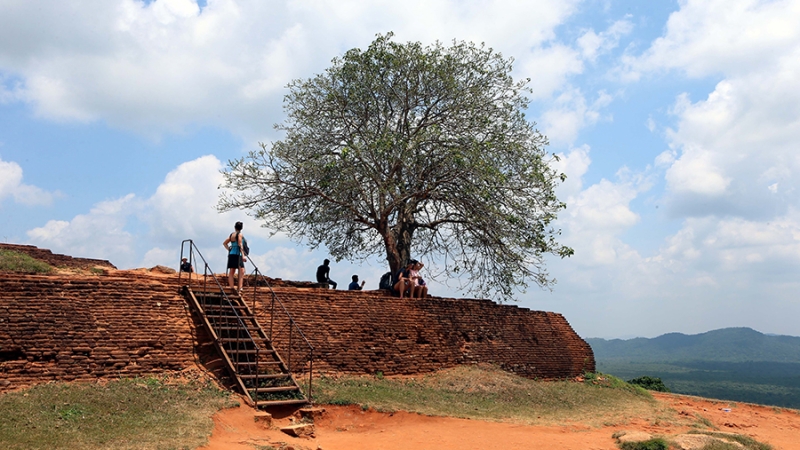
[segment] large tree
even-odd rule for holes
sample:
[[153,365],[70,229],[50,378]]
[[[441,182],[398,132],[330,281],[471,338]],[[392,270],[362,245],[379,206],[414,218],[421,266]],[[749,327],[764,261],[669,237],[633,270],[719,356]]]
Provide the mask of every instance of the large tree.
[[572,254],[571,249],[557,243],[552,221],[565,205],[556,198],[554,188],[564,177],[548,165],[552,157],[545,152],[546,139],[524,116],[528,80],[515,82],[510,75],[513,61],[489,48],[464,42],[424,46],[419,43],[396,43],[390,34],[378,36],[366,50],[354,49],[333,60],[330,68],[313,78],[290,82],[284,104],[287,120],[276,126],[286,137],[229,163],[223,173],[228,194],[220,197],[219,210],[246,209],[276,232],[281,231],[298,241],[306,241],[313,249],[323,243],[334,258],[360,261],[384,253],[393,272],[411,258],[432,257],[442,269],[438,277],[461,277],[463,287],[478,295],[500,294],[503,300],[510,299],[514,290],[532,282],[546,288],[554,282],[547,273],[543,257],[549,253],[563,257]]

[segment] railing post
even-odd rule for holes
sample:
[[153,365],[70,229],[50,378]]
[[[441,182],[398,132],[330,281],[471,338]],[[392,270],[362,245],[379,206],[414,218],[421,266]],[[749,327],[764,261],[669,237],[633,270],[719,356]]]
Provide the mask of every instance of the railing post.
[[288,368],[291,373],[292,369],[292,362],[291,364],[293,349],[292,350],[293,344],[293,335],[294,323],[293,319],[290,318],[289,323],[289,347],[288,364]]
[[309,353],[309,370],[308,393],[308,397],[309,401],[313,406],[313,393],[312,389],[313,369],[313,346]]
[[258,410],[259,388],[259,370],[260,352],[260,348],[256,347],[256,356],[255,377],[254,400],[256,410]]
[[274,325],[275,309],[275,294],[273,293],[271,297],[270,323],[270,327],[269,338],[272,343],[273,340],[273,329]]

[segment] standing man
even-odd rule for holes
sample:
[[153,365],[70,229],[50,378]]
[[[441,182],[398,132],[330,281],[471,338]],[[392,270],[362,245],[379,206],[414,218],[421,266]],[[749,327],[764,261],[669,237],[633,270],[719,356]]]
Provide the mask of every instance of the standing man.
[[363,280],[359,286],[359,282],[358,284],[359,279],[358,275],[353,275],[352,278],[352,282],[348,285],[348,290],[362,290],[365,283]]
[[325,284],[326,286],[331,285],[335,290],[338,284],[329,278],[330,267],[329,266],[330,261],[327,259],[325,259],[322,265],[319,266],[317,270],[316,275],[317,282],[321,284]]

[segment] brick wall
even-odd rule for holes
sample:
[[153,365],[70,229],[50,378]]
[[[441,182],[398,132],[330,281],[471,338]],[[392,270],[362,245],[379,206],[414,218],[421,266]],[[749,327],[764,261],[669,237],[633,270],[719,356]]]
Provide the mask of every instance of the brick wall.
[[71,256],[60,254],[55,254],[48,250],[29,245],[8,244],[0,243],[0,249],[13,251],[26,254],[35,259],[37,259],[56,267],[63,267],[88,269],[96,266],[115,269],[117,268],[107,260],[103,260],[87,258],[76,258]]
[[[315,348],[315,369],[357,373],[411,374],[427,372],[460,364],[483,362],[492,363],[529,378],[568,378],[595,369],[594,355],[589,345],[577,335],[562,315],[495,303],[488,300],[431,298],[421,300],[401,299],[386,295],[381,291],[349,291],[317,289],[275,288],[276,293]],[[262,324],[269,324],[269,314],[264,310],[256,309]],[[276,347],[286,353],[285,339],[276,339]],[[276,329],[285,329],[285,322],[278,320]]]
[[177,287],[129,278],[74,276],[48,276],[0,274],[0,389],[9,389],[52,380],[92,380],[102,377],[139,376],[186,368],[194,363],[195,331],[183,298],[177,294]]
[[[176,370],[213,360],[213,348],[197,319],[191,315],[178,291],[178,276],[150,275],[140,272],[110,271],[108,276],[0,274],[0,391],[52,380],[91,380],[101,377],[138,376]],[[481,300],[432,298],[417,300],[393,298],[380,291],[351,292],[308,288],[280,287],[275,290],[315,348],[315,370],[355,373],[413,374],[427,372],[460,364],[490,362],[529,378],[569,378],[596,367],[593,352],[560,314],[537,311]],[[286,353],[284,320],[276,316],[275,330],[278,349]],[[256,311],[262,324],[269,325],[269,315],[261,305]]]

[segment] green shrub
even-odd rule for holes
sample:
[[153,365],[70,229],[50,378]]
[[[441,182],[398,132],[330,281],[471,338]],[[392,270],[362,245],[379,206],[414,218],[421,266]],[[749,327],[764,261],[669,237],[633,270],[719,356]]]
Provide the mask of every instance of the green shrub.
[[35,259],[26,254],[9,250],[0,250],[0,271],[5,271],[29,273],[49,273],[54,269],[49,265],[41,261]]
[[634,442],[625,442],[619,447],[623,450],[667,450],[669,447],[666,441],[660,438],[654,438],[646,441]]
[[640,386],[648,390],[660,392],[670,392],[670,390],[666,387],[661,379],[657,377],[641,376],[642,377],[635,378],[628,381],[628,383]]

